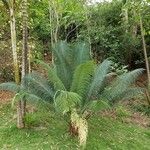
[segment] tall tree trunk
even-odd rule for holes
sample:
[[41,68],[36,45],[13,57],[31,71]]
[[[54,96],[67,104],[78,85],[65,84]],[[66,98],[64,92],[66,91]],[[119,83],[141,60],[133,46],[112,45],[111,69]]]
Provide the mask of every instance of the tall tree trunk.
[[126,28],[126,33],[128,33],[128,9],[127,7],[124,11],[125,22]]
[[147,55],[146,44],[144,36],[143,25],[142,18],[140,14],[139,13],[140,20],[140,24],[141,34],[143,45],[143,49],[145,60],[147,74],[148,80],[148,88],[150,88],[150,71],[148,57]]
[[[14,10],[14,6],[15,0],[8,0],[10,1],[3,0],[3,2],[6,8],[9,9],[10,17],[10,22],[11,36],[12,50],[13,56],[14,72],[15,80],[16,84],[19,84],[20,82],[19,68],[18,63],[17,53],[16,34],[16,26],[15,22],[16,23]],[[18,116],[17,121],[17,126],[18,128],[22,128],[24,126],[22,120],[22,116],[20,112],[21,104],[19,101],[17,108],[17,112]]]
[[[51,3],[49,0],[49,18],[51,30],[50,34],[51,40],[51,47],[52,49],[54,45],[53,32],[53,26],[52,21],[53,17],[53,13],[51,5]],[[51,49],[51,56],[52,60],[51,58],[52,64],[54,64],[53,52]]]
[[[125,33],[128,34],[129,34],[130,30],[129,29],[129,11],[127,7],[128,6],[125,6],[123,10],[123,20],[125,27]],[[126,58],[126,62],[125,60],[126,64],[130,65],[129,66],[129,69],[131,69],[132,65],[132,49],[133,48],[129,47],[127,49]],[[127,0],[125,4],[126,5],[127,4]]]
[[90,22],[88,14],[88,10],[87,5],[86,6],[84,2],[83,1],[83,5],[85,9],[85,13],[86,23],[87,32],[88,36],[88,40],[90,48],[90,56],[93,57],[93,54],[91,45],[92,43],[91,44],[90,30]]
[[[23,29],[23,42],[22,57],[22,69],[21,84],[22,87],[26,86],[27,83],[25,83],[24,78],[25,76],[28,72],[29,71],[28,66],[28,38],[27,23],[28,14],[27,13],[27,0],[23,0],[22,3],[22,17],[23,21],[22,19]],[[24,117],[25,119],[25,114],[26,110],[25,112],[26,104],[26,99],[23,98],[23,99],[19,101],[18,117],[18,127],[20,128],[24,128],[25,126]]]
[[[57,1],[53,0],[49,0],[48,3],[49,1],[49,17],[51,29],[51,45],[52,49],[55,43],[56,44],[58,41],[58,37],[59,23],[59,14],[57,8],[57,4],[58,6]],[[54,59],[53,54],[52,52],[52,64],[54,63]]]
[[15,81],[18,85],[20,81],[19,69],[18,62],[17,53],[16,38],[16,28],[15,21],[14,6],[14,0],[10,0],[9,3],[10,18],[10,22],[11,34],[11,41],[12,45],[13,59],[14,71]]

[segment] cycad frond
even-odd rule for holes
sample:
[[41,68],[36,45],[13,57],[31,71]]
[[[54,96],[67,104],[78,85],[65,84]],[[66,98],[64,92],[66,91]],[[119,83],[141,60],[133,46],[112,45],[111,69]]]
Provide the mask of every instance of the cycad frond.
[[71,109],[75,108],[79,105],[80,105],[82,97],[77,94],[78,93],[63,91],[58,91],[56,94],[55,98],[54,96],[54,104],[57,111],[62,113],[64,114],[71,111]]
[[91,60],[90,55],[90,49],[88,44],[86,43],[81,42],[77,43],[74,45],[70,45],[63,41],[62,41],[58,43],[54,46],[53,53],[54,51],[54,56],[55,60],[54,60],[57,72],[58,77],[60,78],[64,85],[67,90],[71,89],[70,88],[71,82],[72,82],[73,74],[77,66],[90,60]]
[[88,97],[89,99],[92,95],[96,96],[98,94],[96,93],[100,91],[104,88],[104,84],[106,76],[108,73],[110,69],[111,63],[111,61],[105,60],[96,68],[95,72],[92,83],[91,82],[90,88],[88,93]]
[[88,61],[88,62],[81,64],[77,67],[74,73],[73,80],[70,91],[78,93],[80,96],[84,98],[87,93],[87,91],[89,87],[91,80],[95,67],[95,63],[92,61]]
[[20,85],[15,84],[17,83],[12,82],[9,82],[5,83],[1,83],[0,86],[0,90],[4,90],[13,92],[18,93],[20,90]]
[[72,49],[73,49],[73,61],[75,62],[73,62],[75,67],[90,60],[91,60],[90,51],[90,47],[88,43],[83,42],[79,42],[75,44]]
[[36,102],[34,101],[41,102],[42,100],[42,99],[34,94],[30,93],[25,93],[25,99],[31,102]]
[[89,110],[95,112],[101,111],[105,109],[109,109],[110,107],[110,106],[107,101],[101,100],[91,100],[93,101],[89,101],[83,110],[84,113],[84,110]]
[[139,96],[143,95],[145,91],[145,89],[138,87],[131,87],[127,89],[122,95],[122,99],[126,99],[135,98],[139,98]]
[[31,93],[35,95],[43,100],[47,101],[51,101],[54,95],[53,86],[42,76],[37,73],[33,72],[35,73],[27,74],[29,75],[25,76],[24,80],[28,83],[26,89]]
[[66,42],[62,41],[58,43],[54,46],[53,51],[54,55],[54,59],[55,57],[54,62],[55,64],[58,77],[60,78],[64,85],[67,90],[70,88],[70,84],[72,80],[72,76],[73,74],[71,62],[72,62],[72,55],[71,50],[69,46]]
[[48,80],[54,85],[54,89],[57,91],[58,90],[65,90],[65,88],[62,82],[57,75],[56,70],[55,72],[54,68],[50,67],[49,65],[42,61],[38,60],[36,61],[45,68],[48,73]]
[[[100,97],[101,97],[102,100],[103,98],[108,100],[112,103],[117,102],[117,101],[122,99],[124,94],[126,93],[139,76],[140,75],[142,74],[143,70],[144,69],[136,69],[136,70],[126,73],[125,73],[122,75],[117,77],[115,81],[111,84],[108,86],[106,88],[102,93]],[[131,91],[132,93],[133,88]]]

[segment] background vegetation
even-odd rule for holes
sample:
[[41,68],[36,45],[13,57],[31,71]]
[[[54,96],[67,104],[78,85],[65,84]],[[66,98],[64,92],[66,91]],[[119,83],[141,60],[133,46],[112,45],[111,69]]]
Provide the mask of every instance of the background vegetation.
[[[0,149],[68,149],[131,149],[149,149],[150,145],[148,142],[150,138],[149,128],[150,126],[150,93],[149,89],[150,85],[149,53],[150,47],[150,4],[148,0],[114,0],[91,4],[91,2],[86,0],[19,0],[0,0],[0,7],[0,84],[0,117]],[[10,105],[10,99],[12,99],[12,108]],[[8,93],[5,91],[12,91],[13,93]],[[17,128],[14,122],[17,120]],[[125,102],[119,100],[127,100]],[[78,143],[76,136],[78,137]]]

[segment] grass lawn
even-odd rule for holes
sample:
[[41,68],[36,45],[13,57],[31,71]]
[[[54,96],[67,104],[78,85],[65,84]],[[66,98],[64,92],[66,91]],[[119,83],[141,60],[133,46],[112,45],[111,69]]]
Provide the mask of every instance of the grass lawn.
[[[67,124],[63,117],[58,116],[51,111],[47,109],[42,108],[37,111],[33,113],[29,113],[26,119],[27,125],[26,129],[17,129],[15,123],[15,111],[12,109],[10,104],[1,104],[0,107],[0,150],[59,150],[75,150],[79,149],[78,144],[78,138],[69,136],[68,132]],[[136,125],[124,123],[119,119],[117,120],[112,119],[109,117],[103,117],[99,115],[94,115],[89,121],[89,132],[86,149],[89,150],[150,150],[150,128],[143,128]]]

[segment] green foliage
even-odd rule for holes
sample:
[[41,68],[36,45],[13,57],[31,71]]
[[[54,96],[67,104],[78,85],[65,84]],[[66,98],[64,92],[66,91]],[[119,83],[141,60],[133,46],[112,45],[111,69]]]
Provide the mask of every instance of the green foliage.
[[72,83],[71,88],[70,90],[77,93],[84,98],[86,97],[88,90],[93,74],[95,67],[95,65],[93,61],[89,61],[87,62],[82,64],[77,67],[74,73],[73,79]]
[[29,3],[30,3],[29,8],[30,9],[29,14],[30,18],[29,16],[32,35],[37,36],[38,36],[39,39],[43,41],[44,40],[48,40],[46,39],[50,38],[50,27],[49,22],[48,5],[48,1],[34,1],[30,0]]
[[55,68],[50,67],[49,65],[42,61],[38,60],[36,60],[38,64],[39,63],[42,67],[43,65],[43,68],[45,68],[48,74],[48,80],[54,85],[54,89],[57,90],[57,89],[61,90],[65,90],[65,88],[62,82],[57,75],[57,74],[54,69]]
[[131,112],[124,107],[122,106],[118,106],[115,108],[116,114],[118,118],[119,119],[123,121],[123,119],[131,116]]
[[93,95],[94,96],[96,96],[98,92],[103,90],[104,89],[104,85],[105,79],[110,69],[111,62],[107,60],[104,61],[99,65],[95,68],[95,71],[92,83],[91,83],[88,95],[88,99],[89,98]]
[[112,103],[117,102],[119,100],[129,98],[136,96],[140,93],[142,94],[143,92],[141,88],[137,88],[131,87],[136,80],[139,76],[140,75],[142,74],[143,69],[136,69],[136,70],[126,73],[123,74],[117,77],[111,84],[107,86],[103,92],[102,92],[100,97],[103,99],[103,98],[106,99]]
[[121,75],[121,74],[129,72],[128,71],[128,66],[121,65],[120,63],[115,63],[115,62],[112,64],[111,71],[116,73],[117,75]]
[[45,101],[52,102],[53,97],[55,93],[52,85],[49,81],[46,81],[48,80],[39,74],[34,72],[33,73],[26,75],[24,79],[26,83],[27,82],[28,83],[26,89],[27,93],[29,93],[33,94],[41,99]]
[[89,47],[86,43],[82,42],[76,43],[78,44],[70,45],[66,43],[68,42],[62,41],[58,43],[55,46],[53,51],[54,55],[54,61],[57,74],[57,75],[61,80],[63,83],[66,89],[69,90],[70,88],[73,76],[73,74],[75,70],[78,65],[83,63],[89,60],[90,60],[90,51]]
[[[80,145],[84,146],[86,142],[88,128],[86,120],[86,110],[98,111],[110,108],[109,107],[109,104],[113,104],[123,99],[130,98],[137,96],[142,94],[141,88],[135,87],[133,85],[136,80],[139,76],[142,73],[143,69],[138,69],[118,76],[111,82],[106,84],[108,73],[110,73],[112,61],[106,60],[100,64],[96,65],[93,61],[89,60],[90,51],[87,48],[87,55],[81,51],[79,51],[79,47],[69,45],[64,42],[60,42],[55,46],[54,51],[54,62],[55,70],[51,67],[43,62],[37,61],[39,63],[47,70],[48,74],[48,80],[42,76],[37,73],[33,72],[25,76],[23,80],[27,83],[25,89],[20,88],[19,95],[21,99],[23,98],[31,100],[33,99],[41,101],[42,100],[49,102],[54,102],[54,106],[56,110],[64,115],[69,113],[71,118],[70,118],[73,125],[77,130],[79,137]],[[80,57],[80,59],[72,60],[74,52],[79,53],[75,55]],[[7,90],[11,89],[11,85]],[[80,43],[82,47],[84,45]]]
[[63,83],[67,90],[68,89],[70,88],[70,85],[69,85],[72,79],[72,70],[71,65],[70,65],[72,60],[70,59],[72,58],[71,51],[69,45],[64,42],[61,42],[57,44],[54,49],[54,53],[53,51],[55,57],[53,58],[55,58],[54,62],[55,64],[58,77],[62,80]]
[[72,56],[72,60],[74,64],[74,70],[76,67],[77,66],[88,61],[89,60],[93,59],[92,58],[90,54],[91,53],[90,50],[90,45],[88,43],[84,42],[77,42],[73,45],[72,49],[73,53]]
[[[86,47],[84,43],[78,43],[77,46],[73,45],[73,46],[68,44],[64,42],[60,42],[55,46],[54,51],[54,59],[55,57],[54,63],[55,69],[44,63],[45,62],[37,61],[48,71],[48,80],[39,74],[34,72],[28,75],[23,79],[27,82],[26,93],[30,93],[34,95],[34,94],[41,99],[51,102],[55,94],[55,99],[57,99],[56,92],[62,90],[68,92],[72,91],[72,92],[76,93],[82,97],[82,108],[87,103],[92,100],[105,100],[112,104],[122,99],[126,99],[134,97],[139,95],[143,92],[141,88],[135,87],[133,85],[136,80],[142,73],[143,69],[138,69],[121,75],[116,77],[113,81],[109,81],[109,85],[107,82],[108,74],[111,69],[111,61],[106,60],[97,66],[93,61],[89,61],[90,52],[88,48],[86,54],[82,52],[83,48],[79,52],[79,45]],[[81,55],[80,59],[72,60],[74,52],[77,56]],[[59,99],[61,99],[62,93]],[[84,50],[85,52],[85,47]]]
[[[146,43],[149,43],[149,6],[148,2],[134,1],[122,1],[102,2],[95,5],[89,6],[84,0],[80,1],[72,0],[65,1],[61,0],[56,1],[52,0],[50,4],[53,13],[58,15],[59,24],[58,25],[58,32],[57,34],[58,40],[65,40],[69,38],[71,42],[82,40],[90,42],[91,52],[94,52],[94,56],[100,61],[104,59],[109,57],[113,57],[115,61],[120,63],[124,65],[129,65],[130,68],[137,67],[137,65],[143,65],[143,57],[141,45],[141,39],[139,33],[139,26],[138,13],[133,13],[140,10],[143,20],[143,24],[144,26]],[[50,25],[49,7],[49,0],[33,1],[29,0],[29,25],[30,35],[32,43],[40,43],[33,47],[32,51],[36,58],[42,58],[42,56],[47,50],[51,50],[50,41],[52,39],[51,34],[57,26],[56,22],[56,17],[54,17]],[[3,22],[0,26],[1,31],[0,36],[0,41],[8,41],[10,33],[8,29],[10,28],[9,23],[9,13],[7,13],[8,10],[4,7],[5,5],[0,1],[0,9],[2,10],[0,13],[0,22]],[[16,24],[17,36],[17,40],[21,41],[21,31],[22,23],[21,25],[20,6],[20,1],[16,1],[15,10]],[[124,10],[128,8],[128,24],[125,20],[125,15]],[[73,58],[79,58],[78,56]]]
[[80,97],[77,93],[64,91],[57,91],[57,93],[55,95],[54,100],[54,104],[57,111],[62,113],[63,114],[67,114],[65,113],[71,112],[72,109],[75,108],[81,104],[81,98],[82,100],[81,95]]
[[89,102],[88,102],[86,106],[85,104],[85,110],[89,110],[95,112],[97,112],[105,110],[110,108],[110,106],[108,102],[103,100],[93,100]]
[[11,91],[17,93],[20,91],[20,85],[15,84],[17,83],[12,82],[9,82],[5,83],[1,83],[0,86],[0,90],[4,90]]
[[[143,70],[139,69],[129,72],[128,72],[116,77],[113,81],[107,81],[108,79],[111,68],[112,61],[106,60],[97,66],[93,61],[89,61],[89,55],[85,56],[80,50],[76,51],[75,46],[71,46],[63,42],[58,43],[54,49],[55,67],[56,70],[44,63],[40,61],[38,61],[48,72],[48,81],[42,77],[37,74],[33,73],[29,74],[26,78],[29,83],[28,87],[31,92],[32,93],[38,96],[42,99],[47,101],[55,97],[55,101],[60,103],[60,104],[54,106],[61,106],[61,109],[62,110],[68,112],[74,106],[75,102],[74,100],[79,98],[72,98],[73,104],[69,103],[70,97],[66,96],[70,91],[79,95],[82,97],[81,102],[82,105],[78,105],[77,110],[80,112],[84,112],[86,108],[91,105],[94,106],[94,103],[97,104],[96,109],[101,108],[101,104],[106,100],[106,105],[113,104],[117,102],[122,99],[127,99],[135,97],[140,95],[143,93],[142,89],[133,85],[137,78],[141,75]],[[76,53],[81,54],[80,58],[83,58],[84,61],[80,61],[83,59],[80,59],[75,61],[71,61],[74,53],[74,49]],[[95,100],[103,101],[99,103],[95,103]],[[58,94],[57,91],[63,91]],[[72,105],[70,109],[68,105]],[[87,50],[89,53],[91,51]],[[62,101],[62,105],[60,105]],[[79,43],[82,45],[84,44]]]
[[[11,109],[11,105],[8,103],[6,104],[1,104],[0,107],[0,149],[22,149],[24,150],[29,149],[35,150],[39,149],[43,149],[48,150],[48,149],[75,150],[79,149],[77,138],[72,138],[69,134],[65,133],[68,129],[67,124],[63,117],[53,113],[53,111],[46,110],[47,103],[43,108],[39,107],[36,107],[36,112],[32,113],[28,113],[26,117],[27,128],[22,130],[18,130],[15,125],[16,121],[17,120],[13,119],[16,113],[14,109]],[[129,145],[132,149],[141,150],[146,149],[148,150],[150,145],[149,141],[150,139],[150,131],[149,127],[145,128],[137,126],[137,124],[128,124],[119,119],[116,120],[109,117],[105,117],[98,114],[89,119],[88,122],[89,129],[87,141],[86,150],[90,150],[94,149],[101,150],[109,149],[118,150],[118,149],[123,150],[129,149]]]
[[140,112],[148,116],[150,116],[150,106],[147,104],[143,104],[139,103],[139,104],[132,105],[131,107],[135,110]]

